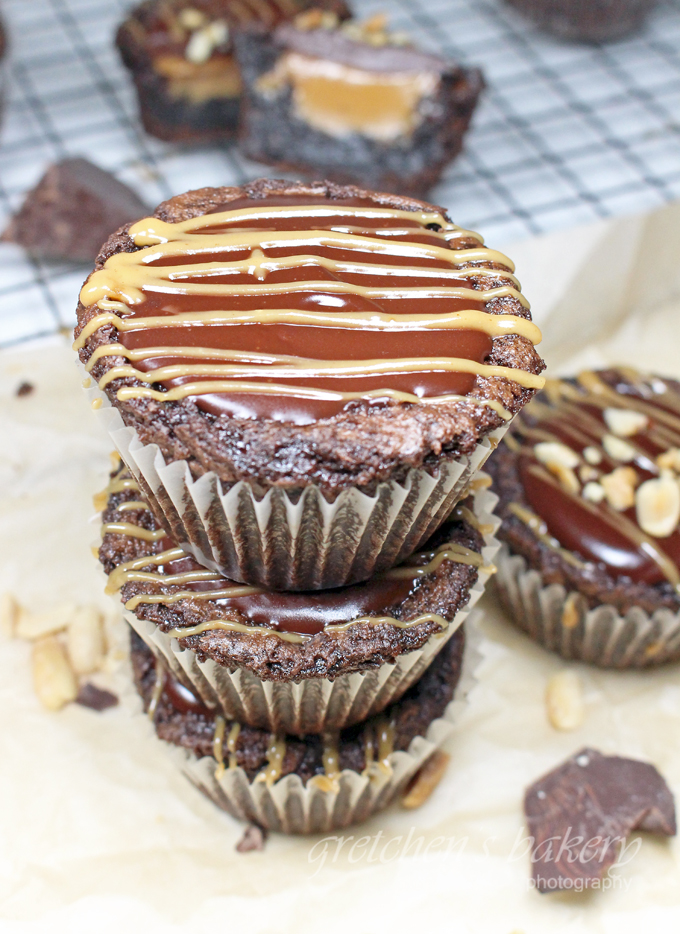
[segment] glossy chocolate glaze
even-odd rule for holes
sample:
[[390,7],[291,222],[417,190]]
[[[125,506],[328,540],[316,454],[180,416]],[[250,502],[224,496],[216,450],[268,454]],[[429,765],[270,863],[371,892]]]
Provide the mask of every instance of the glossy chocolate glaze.
[[647,379],[628,370],[581,375],[576,382],[550,381],[547,387],[513,424],[511,446],[518,441],[519,474],[528,506],[546,525],[548,534],[562,547],[590,562],[601,564],[614,576],[625,576],[638,583],[656,584],[670,579],[650,553],[650,545],[667,556],[676,568],[680,568],[680,529],[663,538],[646,537],[638,525],[635,506],[618,512],[605,499],[599,503],[588,501],[578,493],[570,493],[540,462],[535,453],[536,443],[556,441],[568,446],[582,458],[585,448],[596,448],[602,458],[596,469],[604,476],[623,465],[611,457],[602,445],[603,437],[610,432],[603,414],[608,407],[643,412],[648,418],[648,425],[641,431],[625,439],[639,452],[630,464],[638,476],[638,484],[661,475],[655,459],[671,448],[680,447],[680,394],[677,384],[657,379]]
[[[210,599],[213,603],[237,613],[251,623],[280,631],[311,635],[321,631],[327,626],[370,615],[386,608],[404,602],[420,575],[415,570],[413,577],[402,579],[379,577],[360,584],[334,590],[308,593],[272,592],[251,588],[254,592],[241,596]],[[184,591],[199,593],[231,586],[242,589],[241,585],[216,575],[213,581],[190,582],[182,585]],[[193,558],[186,557],[158,567],[158,572],[165,575],[204,570]],[[171,540],[165,539],[163,547],[172,547]]]
[[[267,198],[242,198],[216,208],[205,221],[184,234],[182,224],[162,226],[161,236],[173,236],[167,250],[148,248],[143,261],[142,299],[128,300],[123,307],[114,286],[126,294],[126,267],[106,268],[122,261],[116,255],[94,276],[101,294],[110,295],[125,326],[118,329],[118,343],[130,353],[131,376],[174,366],[173,374],[161,373],[151,389],[158,394],[190,385],[197,405],[210,413],[254,418],[267,417],[304,425],[334,415],[358,398],[376,405],[401,394],[405,401],[470,395],[479,369],[493,349],[492,327],[501,327],[500,318],[486,328],[438,325],[437,315],[485,313],[491,297],[509,297],[524,302],[516,288],[509,260],[484,248],[476,236],[456,228],[435,212],[409,212],[378,208],[372,200],[358,197],[333,200],[311,196],[275,196]],[[474,286],[484,273],[502,286],[485,293]],[[359,325],[334,326],[333,316],[361,315]],[[154,241],[145,240],[142,221],[130,231],[142,246]],[[403,315],[428,315],[428,326],[418,320],[399,323]],[[228,321],[238,312],[251,313],[248,320]],[[517,329],[535,326],[518,316]],[[395,365],[372,372],[380,361]],[[483,267],[471,278],[469,264]],[[258,392],[258,387],[275,386],[277,391]],[[502,333],[512,333],[513,318]],[[331,213],[314,217],[319,208]],[[217,379],[221,391],[210,391]],[[197,375],[197,366],[211,369]],[[109,306],[99,298],[100,310]],[[519,382],[527,375],[517,370]]]

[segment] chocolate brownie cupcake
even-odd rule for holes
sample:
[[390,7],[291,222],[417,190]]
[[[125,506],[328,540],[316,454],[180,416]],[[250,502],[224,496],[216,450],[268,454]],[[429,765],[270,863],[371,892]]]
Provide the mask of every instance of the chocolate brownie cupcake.
[[142,121],[147,132],[165,141],[201,143],[232,138],[238,121],[242,81],[233,52],[233,35],[246,24],[255,25],[265,30],[313,5],[321,10],[328,9],[338,19],[350,16],[343,0],[195,0],[146,0],[130,12],[118,30],[116,42],[124,63],[133,75],[138,96]]
[[480,71],[414,48],[405,35],[387,32],[384,16],[375,16],[364,23],[334,19],[311,11],[268,32],[244,29],[236,39],[236,52],[244,84],[243,110],[238,146],[250,158],[284,169],[375,189],[422,197],[438,180],[445,166],[458,154],[484,83]]
[[452,225],[444,211],[424,202],[324,183],[304,184],[262,179],[242,188],[203,189],[165,201],[152,216],[110,237],[81,293],[75,347],[95,382],[91,398],[102,410],[116,445],[141,486],[155,515],[201,564],[234,579],[280,590],[326,589],[363,580],[404,560],[441,525],[516,413],[542,385],[543,362],[533,347],[540,338],[507,256],[484,247],[480,236]]
[[540,28],[561,38],[586,42],[599,43],[621,39],[641,29],[647,16],[658,4],[660,0],[506,0],[507,3],[529,18]]
[[299,834],[326,831],[362,821],[389,804],[449,735],[455,711],[451,702],[461,678],[464,638],[460,628],[414,686],[384,713],[340,732],[296,738],[269,732],[221,717],[166,671],[157,670],[155,656],[133,632],[131,658],[136,686],[160,738],[180,751],[180,761],[187,777],[220,807],[236,817],[270,830]]
[[552,651],[606,667],[639,667],[680,659],[680,382],[641,374],[627,367],[580,374],[574,380],[549,380],[545,389],[522,414],[488,466],[500,501],[502,550],[497,581],[501,597],[515,623]]
[[6,29],[3,21],[0,15],[0,118],[4,109],[6,80],[6,72],[7,46],[8,46]]
[[201,567],[168,537],[141,499],[134,481],[123,470],[111,479],[103,521],[100,560],[109,578],[108,592],[119,592],[129,622],[163,660],[164,665],[209,706],[250,725],[299,735],[344,727],[380,711],[413,683],[458,629],[481,594],[497,547],[492,532],[497,523],[487,510],[495,499],[481,485],[424,547],[404,564],[364,583],[337,590],[308,593],[276,593],[239,585]]

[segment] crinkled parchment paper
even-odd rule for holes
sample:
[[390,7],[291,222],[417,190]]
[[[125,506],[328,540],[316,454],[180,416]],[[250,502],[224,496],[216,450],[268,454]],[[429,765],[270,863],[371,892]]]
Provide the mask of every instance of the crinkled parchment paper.
[[[313,932],[440,931],[521,934],[670,932],[680,925],[680,843],[640,834],[627,850],[610,891],[540,896],[530,889],[521,804],[524,787],[583,745],[655,762],[680,800],[680,668],[641,673],[605,673],[578,666],[586,688],[587,718],[574,733],[558,733],[547,724],[543,698],[548,677],[566,665],[513,630],[487,594],[480,681],[449,745],[452,760],[448,774],[428,803],[415,813],[394,808],[338,839],[270,837],[264,852],[239,855],[234,850],[243,828],[200,797],[179,774],[139,710],[123,656],[105,677],[121,695],[122,705],[101,715],[73,705],[56,715],[42,711],[32,692],[27,643],[0,640],[0,927],[1,931],[138,932]],[[98,533],[90,496],[105,485],[110,445],[87,407],[67,341],[0,355],[0,590],[13,590],[31,609],[41,610],[54,601],[98,602],[112,610],[90,548]],[[620,361],[680,377],[680,205],[648,217],[624,220],[521,243],[511,251],[545,337],[544,351],[554,373]],[[23,379],[36,384],[33,395],[16,399],[13,391]]]

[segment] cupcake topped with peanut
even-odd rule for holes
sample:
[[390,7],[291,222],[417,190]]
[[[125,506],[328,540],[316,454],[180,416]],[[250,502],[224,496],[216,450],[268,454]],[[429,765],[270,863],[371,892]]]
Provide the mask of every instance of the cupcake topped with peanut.
[[[523,567],[515,561],[513,574],[502,576],[501,593],[515,618],[524,628],[536,627],[535,634],[545,643],[565,654],[604,664],[649,664],[680,655],[680,638],[677,634],[680,594],[680,383],[621,368],[582,373],[572,380],[548,380],[545,389],[515,423],[490,467],[501,502],[502,534],[508,553],[522,559]],[[517,577],[528,569],[538,573],[544,593],[537,604],[526,579],[521,587]],[[558,626],[553,617],[556,610],[545,590],[555,584],[564,589],[563,608]],[[587,616],[604,605],[609,614],[598,613],[604,627],[596,640],[585,622]],[[614,617],[626,618],[631,624],[618,632]],[[575,644],[581,636],[587,640],[579,647]]]

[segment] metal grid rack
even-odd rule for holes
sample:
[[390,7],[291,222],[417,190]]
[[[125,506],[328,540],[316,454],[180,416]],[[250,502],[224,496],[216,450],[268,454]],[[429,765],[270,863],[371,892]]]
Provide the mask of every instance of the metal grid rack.
[[[489,85],[460,158],[450,166],[431,198],[449,207],[457,223],[480,230],[493,245],[599,218],[649,209],[680,196],[680,0],[668,0],[651,18],[643,35],[600,48],[559,42],[536,33],[499,0],[353,0],[359,17],[386,9],[393,28],[408,31],[420,45],[483,67]],[[134,92],[112,44],[113,32],[132,0],[4,0],[3,11],[11,37],[6,111],[0,128],[0,223],[1,227],[50,162],[67,155],[85,155],[135,188],[149,205],[191,187],[238,183],[269,171],[242,158],[234,148],[188,150],[161,143],[144,134],[137,119]],[[0,347],[70,328],[84,268],[30,262],[18,247],[0,244]]]

